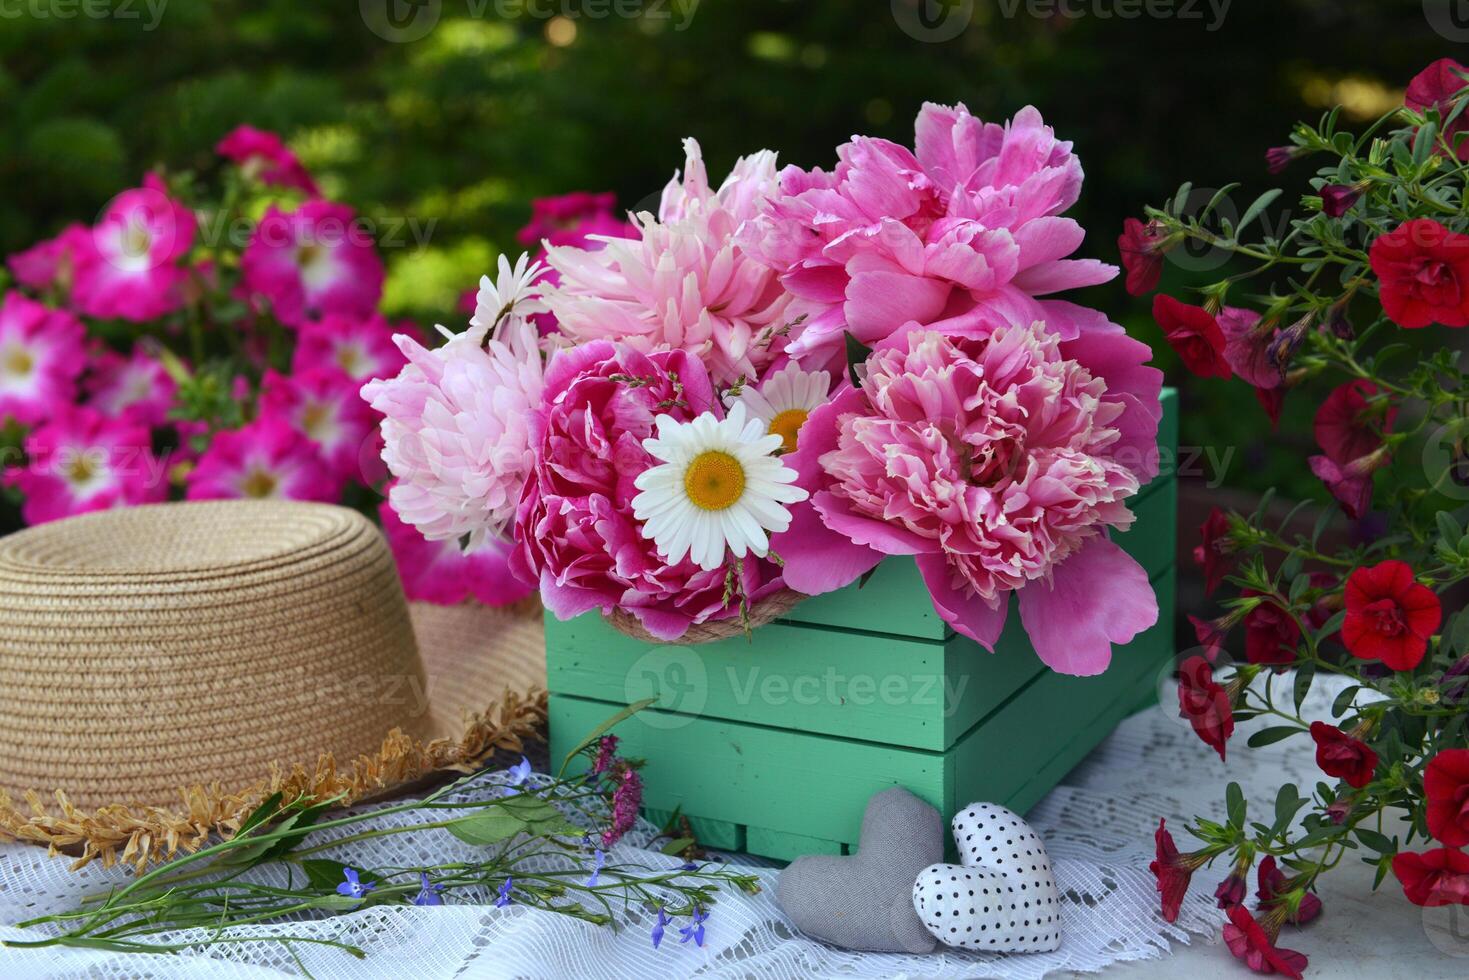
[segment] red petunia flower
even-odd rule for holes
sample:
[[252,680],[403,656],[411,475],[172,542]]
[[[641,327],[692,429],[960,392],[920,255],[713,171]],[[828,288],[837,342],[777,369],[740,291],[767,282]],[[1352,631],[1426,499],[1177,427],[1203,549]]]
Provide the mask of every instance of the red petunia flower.
[[1436,839],[1446,845],[1460,847],[1469,844],[1469,749],[1450,749],[1439,752],[1429,763],[1424,772],[1424,790],[1426,798],[1426,819],[1429,832]]
[[1401,852],[1392,859],[1393,870],[1403,887],[1405,895],[1413,904],[1425,907],[1436,907],[1454,904],[1469,904],[1469,855],[1455,849],[1444,848],[1422,853]]
[[1373,241],[1369,255],[1372,268],[1380,283],[1380,299],[1385,313],[1392,321],[1405,328],[1421,328],[1436,322],[1453,328],[1469,325],[1469,236],[1453,233],[1433,219],[1419,218],[1404,223]]
[[[1257,878],[1258,886],[1257,897],[1262,907],[1277,904],[1288,893],[1294,890],[1292,883],[1278,867],[1274,857],[1267,855],[1258,866]],[[1301,896],[1294,914],[1287,913],[1287,920],[1295,925],[1303,925],[1317,918],[1323,910],[1321,898],[1306,890]]]
[[1230,526],[1227,516],[1220,508],[1214,507],[1200,528],[1201,543],[1193,549],[1194,560],[1203,568],[1207,595],[1215,591],[1228,573],[1232,563],[1226,559],[1232,549],[1229,534]]
[[1124,220],[1124,230],[1117,240],[1122,264],[1126,272],[1126,289],[1131,296],[1143,296],[1157,287],[1163,269],[1166,237],[1157,223],[1152,221],[1145,223],[1134,218]]
[[1326,775],[1345,780],[1351,787],[1360,789],[1371,782],[1378,762],[1378,755],[1364,743],[1333,726],[1318,721],[1310,724],[1310,734],[1316,744],[1316,761],[1318,766]]
[[1330,218],[1339,218],[1345,215],[1360,198],[1363,192],[1362,187],[1357,185],[1330,185],[1322,188],[1320,193],[1322,198],[1322,212]]
[[1379,660],[1394,671],[1412,670],[1421,662],[1427,650],[1428,641],[1443,620],[1440,600],[1434,592],[1416,581],[1411,567],[1401,561],[1387,560],[1375,566],[1356,569],[1348,579],[1345,593],[1346,614],[1341,633],[1343,642],[1354,656],[1366,660]]
[[1176,920],[1194,872],[1203,865],[1205,858],[1199,853],[1181,854],[1166,827],[1166,820],[1161,820],[1155,835],[1156,859],[1148,865],[1156,880],[1156,887],[1160,895],[1162,915],[1166,921],[1172,923]]
[[[1411,80],[1406,89],[1404,103],[1409,108],[1422,113],[1432,108],[1437,109],[1441,116],[1445,116],[1450,112],[1454,96],[1468,85],[1463,76],[1465,67],[1452,58],[1442,58],[1431,64]],[[1462,115],[1445,130],[1444,135],[1450,146],[1454,146],[1454,137],[1469,124]],[[1457,148],[1459,158],[1469,160],[1469,144]]]
[[1380,392],[1376,385],[1364,379],[1354,379],[1335,388],[1319,408],[1314,419],[1313,431],[1317,442],[1326,456],[1342,465],[1371,454],[1383,445],[1383,435],[1392,433],[1397,411],[1391,404],[1374,413],[1371,402]]
[[1247,884],[1243,875],[1237,871],[1232,871],[1220,884],[1214,893],[1218,909],[1225,909],[1242,904],[1245,900],[1247,889]]
[[1188,613],[1187,618],[1194,629],[1198,643],[1204,650],[1204,654],[1210,663],[1215,662],[1223,648],[1228,630],[1217,620],[1205,620]]
[[1168,343],[1183,361],[1188,370],[1202,377],[1231,378],[1232,370],[1224,355],[1225,343],[1224,335],[1214,316],[1203,308],[1182,303],[1170,296],[1160,294],[1154,298],[1153,314]]
[[1225,688],[1214,680],[1212,668],[1203,656],[1194,656],[1186,659],[1179,667],[1179,696],[1180,716],[1188,720],[1196,734],[1224,760],[1226,743],[1235,728],[1231,700]]
[[1254,393],[1258,402],[1269,418],[1273,427],[1278,426],[1286,390],[1283,386],[1267,389],[1255,388]]
[[1278,933],[1278,926],[1274,931],[1274,935],[1259,923],[1243,905],[1235,905],[1228,910],[1229,922],[1223,928],[1223,938],[1232,955],[1241,960],[1254,972],[1269,975],[1276,973],[1299,980],[1308,964],[1307,957],[1299,952],[1277,947],[1275,943]]
[[[1284,610],[1273,601],[1266,599],[1249,612],[1243,621],[1246,633],[1245,648],[1246,658],[1250,663],[1266,665],[1286,665],[1294,662],[1301,635],[1300,627],[1295,618]],[[1262,593],[1251,590],[1244,590],[1241,596],[1258,596]]]

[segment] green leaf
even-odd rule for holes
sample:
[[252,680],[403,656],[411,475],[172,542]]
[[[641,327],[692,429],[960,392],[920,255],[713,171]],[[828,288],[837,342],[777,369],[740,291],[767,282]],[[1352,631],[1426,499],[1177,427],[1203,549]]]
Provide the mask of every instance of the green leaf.
[[260,804],[242,823],[234,836],[237,838],[245,836],[254,828],[275,815],[280,809],[280,805],[284,795],[277,791]]
[[849,331],[844,331],[846,356],[850,380],[854,387],[861,387],[861,383],[857,373],[857,368],[866,362],[867,358],[871,355],[872,349],[861,342]]
[[336,886],[346,880],[344,873],[347,865],[328,859],[313,858],[301,860],[300,865],[313,888],[335,893]]
[[1240,232],[1256,218],[1278,198],[1283,191],[1279,188],[1273,188],[1260,195],[1247,209],[1241,218],[1236,229],[1236,235]]
[[1353,704],[1356,694],[1361,688],[1356,684],[1343,689],[1334,700],[1331,710],[1332,718],[1340,718]]
[[1469,608],[1458,613],[1453,624],[1451,632],[1447,634],[1449,651],[1456,656],[1469,652]]
[[1413,147],[1413,162],[1421,166],[1432,153],[1438,132],[1438,127],[1436,123],[1430,120],[1421,127],[1415,137]]
[[572,759],[613,727],[656,702],[658,698],[654,697],[641,700],[627,706],[610,717],[595,728],[569,751],[565,757],[558,772],[558,779],[564,774]]
[[1316,639],[1318,643],[1340,631],[1346,616],[1345,610],[1337,610],[1323,625],[1315,634]]
[[1305,663],[1298,669],[1293,687],[1293,700],[1298,714],[1313,682],[1316,669],[1314,663]]
[[1187,182],[1181,185],[1172,203],[1171,212],[1174,216],[1182,216],[1185,207],[1192,190],[1192,184]]
[[695,843],[694,838],[679,838],[664,845],[660,850],[664,855],[676,856]]
[[475,846],[486,846],[504,841],[526,830],[526,824],[514,814],[499,806],[491,806],[452,822],[445,828],[456,838]]
[[1226,789],[1226,810],[1230,826],[1239,829],[1243,829],[1247,816],[1247,804],[1240,786],[1237,782],[1230,782]]
[[1453,515],[1447,511],[1439,510],[1436,516],[1439,533],[1444,540],[1455,547],[1463,535],[1462,530]]
[[1357,837],[1364,845],[1380,854],[1389,855],[1396,853],[1397,848],[1393,840],[1380,832],[1363,827],[1357,827],[1354,831]]
[[1252,734],[1247,741],[1247,746],[1255,748],[1266,746],[1283,740],[1302,731],[1301,729],[1295,726],[1272,726],[1260,730]]
[[1275,824],[1272,830],[1272,836],[1282,831],[1289,826],[1296,814],[1305,803],[1300,797],[1296,786],[1292,783],[1285,783],[1279,789],[1275,803]]

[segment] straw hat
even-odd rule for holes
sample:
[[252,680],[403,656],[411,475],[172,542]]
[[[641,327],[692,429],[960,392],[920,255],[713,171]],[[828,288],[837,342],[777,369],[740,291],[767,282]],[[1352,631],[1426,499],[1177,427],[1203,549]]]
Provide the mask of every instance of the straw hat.
[[391,793],[440,770],[469,771],[497,749],[518,750],[544,717],[544,647],[538,618],[530,611],[407,606],[385,539],[356,511],[324,505],[262,501],[159,504],[92,514],[34,528],[0,539],[0,835],[80,853],[80,864],[97,857],[143,863],[201,845],[212,831],[228,832],[275,791],[350,802]]

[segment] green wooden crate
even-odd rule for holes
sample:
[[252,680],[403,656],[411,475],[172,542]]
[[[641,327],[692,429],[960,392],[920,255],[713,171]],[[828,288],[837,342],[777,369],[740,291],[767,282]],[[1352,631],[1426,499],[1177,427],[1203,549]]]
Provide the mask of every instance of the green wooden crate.
[[1115,539],[1146,568],[1159,597],[1160,621],[1115,654],[1111,668],[1100,677],[1074,678],[1049,672],[1032,653],[1014,607],[994,655],[949,629],[935,613],[912,558],[888,558],[866,584],[803,601],[783,619],[744,637],[696,646],[643,644],[608,627],[595,612],[564,623],[546,616],[552,757],[559,758],[586,733],[625,704],[656,697],[658,703],[618,726],[627,754],[647,759],[644,804],[655,822],[677,808],[690,818],[703,844],[784,859],[810,853],[843,853],[854,848],[867,798],[882,788],[901,784],[949,814],[972,800],[995,801],[1024,813],[1126,716],[1151,697],[1158,673],[1172,657],[1176,484],[1171,464],[1176,438],[1176,395],[1167,391],[1161,440],[1165,472],[1134,499],[1135,527]]

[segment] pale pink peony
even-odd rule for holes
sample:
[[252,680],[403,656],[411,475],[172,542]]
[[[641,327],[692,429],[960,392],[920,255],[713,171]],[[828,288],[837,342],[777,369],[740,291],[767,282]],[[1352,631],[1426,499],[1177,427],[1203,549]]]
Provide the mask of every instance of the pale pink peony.
[[677,176],[665,189],[657,220],[645,213],[636,217],[640,238],[605,241],[599,251],[567,246],[549,248],[548,262],[561,281],[546,290],[546,299],[563,333],[577,343],[598,339],[617,340],[643,352],[682,348],[702,360],[716,384],[727,385],[741,376],[756,378],[784,346],[785,309],[790,301],[774,270],[748,257],[734,239],[737,231],[775,190],[775,156],[767,150],[739,160],[717,192],[710,188],[697,141],[685,140],[686,162],[681,182]]
[[168,489],[166,465],[151,453],[151,434],[146,426],[105,416],[89,408],[60,404],[25,440],[27,463],[10,469],[5,481],[23,494],[22,518],[31,526],[82,513],[164,500]]
[[313,443],[294,429],[285,419],[272,415],[265,415],[239,429],[216,433],[188,477],[186,496],[190,499],[285,499],[336,503],[342,492],[342,480],[333,474]]
[[77,377],[85,365],[84,349],[85,332],[78,320],[69,313],[51,309],[15,291],[6,293],[0,307],[0,424],[9,419],[25,424],[37,423],[75,398]]
[[139,347],[129,357],[105,349],[95,357],[84,382],[87,405],[109,416],[121,418],[149,427],[165,425],[174,406],[177,386],[160,361]]
[[1008,125],[984,124],[961,106],[925,104],[917,119],[915,151],[881,139],[858,137],[838,149],[839,163],[832,173],[788,167],[780,175],[781,191],[738,236],[743,248],[781,274],[783,284],[796,298],[787,313],[806,317],[790,349],[798,358],[819,351],[825,360],[839,358],[846,329],[866,344],[876,343],[911,321],[941,329],[1044,321],[1063,338],[1075,337],[1095,316],[1061,301],[1036,299],[1061,290],[1109,281],[1118,270],[1101,262],[1065,258],[1078,248],[1085,234],[1075,221],[1059,217],[1078,197],[1083,175],[1069,143],[1058,141],[1034,108],[1025,108]]
[[[543,604],[563,620],[592,610],[632,612],[649,632],[667,641],[679,638],[692,624],[732,617],[739,609],[725,600],[725,570],[704,571],[688,560],[668,566],[633,516],[631,502],[638,492],[633,481],[654,463],[642,442],[654,434],[654,417],[663,414],[685,422],[706,411],[721,412],[708,376],[698,360],[683,350],[646,353],[606,341],[594,341],[558,353],[548,368],[544,396],[533,423],[534,468],[526,484],[515,521],[511,568],[524,580],[539,583]],[[764,561],[745,561],[744,588],[757,600],[780,585],[774,568]]]
[[454,605],[471,599],[489,606],[505,605],[525,598],[534,592],[534,586],[520,581],[510,572],[508,561],[510,543],[502,538],[487,538],[473,552],[466,554],[452,541],[429,541],[415,528],[403,522],[387,502],[378,507],[382,528],[395,558],[408,600],[443,605]]
[[142,187],[121,193],[108,205],[85,245],[79,238],[72,301],[81,314],[99,318],[120,318],[135,322],[152,320],[178,309],[183,305],[183,287],[190,273],[181,261],[193,244],[197,222],[192,212],[170,196],[162,180],[156,174],[148,174]]
[[216,152],[238,164],[247,178],[256,179],[267,185],[298,189],[313,197],[319,194],[316,183],[296,156],[284,143],[277,134],[247,125],[240,125],[224,137],[216,146]]
[[348,206],[314,199],[287,213],[272,205],[259,223],[242,257],[241,268],[245,290],[267,298],[277,319],[294,327],[334,312],[365,318],[374,314],[383,288],[384,270],[369,233]]
[[1036,324],[1004,327],[977,338],[953,338],[913,325],[872,354],[860,388],[848,387],[807,419],[790,464],[801,473],[800,485],[815,489],[810,508],[801,508],[789,532],[772,538],[772,548],[785,558],[785,580],[793,589],[814,594],[844,586],[888,555],[914,555],[940,615],[958,631],[992,649],[1004,625],[1011,591],[1018,593],[1021,618],[1042,661],[1060,672],[1084,675],[1105,670],[1114,643],[1124,643],[1157,620],[1157,604],[1144,570],[1107,538],[1107,528],[1126,529],[1133,519],[1123,502],[1156,472],[1156,408],[1149,414],[1138,399],[1156,402],[1162,377],[1142,366],[1148,348],[1120,334],[1094,334],[1070,343]]
[[293,373],[327,369],[339,371],[359,383],[395,375],[407,362],[393,339],[395,330],[422,341],[417,329],[409,322],[393,326],[380,314],[363,317],[329,313],[318,321],[305,324],[299,330],[292,362]]
[[500,336],[481,347],[473,334],[460,335],[434,351],[401,334],[395,338],[408,363],[395,378],[370,382],[361,389],[362,397],[384,417],[380,427],[385,442],[382,458],[396,481],[389,498],[402,519],[432,540],[456,540],[468,536],[473,546],[486,536],[498,537],[513,517],[524,480],[533,463],[529,432],[543,389],[543,364],[534,328],[517,318],[505,321]]
[[374,415],[356,394],[360,385],[347,375],[333,368],[323,368],[285,376],[268,370],[261,383],[261,413],[281,417],[315,446],[334,476],[343,480],[363,482],[364,461],[374,461],[378,455]]
[[21,284],[38,291],[56,290],[63,295],[70,295],[79,261],[92,253],[91,230],[82,224],[75,223],[68,226],[54,238],[40,242],[30,248],[9,257],[8,264],[17,281]]

